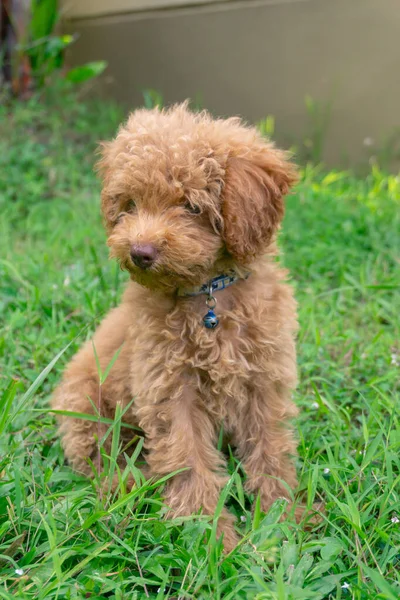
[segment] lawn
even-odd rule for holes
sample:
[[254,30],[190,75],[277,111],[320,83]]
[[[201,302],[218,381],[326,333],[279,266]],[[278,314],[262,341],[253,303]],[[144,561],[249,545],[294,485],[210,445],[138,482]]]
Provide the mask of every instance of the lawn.
[[91,333],[107,310],[118,302],[127,278],[108,257],[99,212],[99,184],[92,170],[96,140],[112,135],[122,114],[110,104],[79,102],[68,96],[62,102],[53,97],[46,105],[34,99],[28,103],[0,108],[0,311],[0,598],[43,599],[207,599],[212,600],[261,599],[270,600],[398,599],[400,595],[400,454],[399,450],[400,296],[400,179],[374,169],[362,180],[346,173],[306,167],[295,193],[287,201],[287,212],[281,238],[284,265],[289,266],[299,305],[300,329],[298,344],[300,383],[294,398],[301,409],[297,424],[299,444],[298,470],[306,503],[325,502],[321,523],[310,529],[292,522],[279,522],[285,502],[277,502],[265,516],[243,492],[241,467],[230,457],[231,478],[223,495],[237,518],[237,528],[244,537],[239,547],[226,557],[215,539],[215,521],[199,516],[173,521],[163,520],[162,483],[145,483],[133,463],[130,468],[138,481],[134,491],[113,496],[106,489],[113,470],[116,446],[101,484],[79,477],[65,463],[48,401],[66,362]]

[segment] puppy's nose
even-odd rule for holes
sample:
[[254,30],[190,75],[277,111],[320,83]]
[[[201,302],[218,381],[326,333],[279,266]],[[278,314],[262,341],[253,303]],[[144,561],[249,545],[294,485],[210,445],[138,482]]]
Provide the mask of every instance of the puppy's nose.
[[158,256],[158,252],[156,248],[152,245],[148,244],[149,245],[132,245],[130,253],[133,263],[141,269],[147,269],[152,266]]

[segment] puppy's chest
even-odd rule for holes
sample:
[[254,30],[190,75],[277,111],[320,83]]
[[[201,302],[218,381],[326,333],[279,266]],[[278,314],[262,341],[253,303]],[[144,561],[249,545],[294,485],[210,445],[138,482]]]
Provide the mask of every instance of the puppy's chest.
[[207,392],[207,396],[235,395],[240,387],[244,387],[254,374],[264,370],[266,358],[265,344],[261,343],[258,335],[254,335],[245,319],[239,319],[223,312],[219,313],[220,323],[216,329],[208,330],[203,324],[198,311],[173,314],[163,321],[160,319],[136,324],[130,335],[132,351],[131,375],[133,389],[139,394],[159,396],[161,388],[181,385],[183,380]]

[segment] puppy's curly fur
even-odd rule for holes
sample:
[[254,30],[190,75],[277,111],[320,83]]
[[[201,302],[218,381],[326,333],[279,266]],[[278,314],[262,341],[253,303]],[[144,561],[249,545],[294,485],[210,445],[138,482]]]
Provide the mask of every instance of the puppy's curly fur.
[[[266,511],[273,501],[297,485],[294,464],[295,445],[288,421],[297,413],[290,397],[296,383],[295,334],[297,325],[295,302],[284,271],[275,263],[275,234],[284,213],[284,197],[296,179],[296,171],[285,154],[237,118],[216,121],[207,113],[193,114],[184,103],[167,110],[139,110],[133,113],[112,142],[103,144],[99,166],[103,180],[102,205],[111,253],[129,273],[131,278],[120,306],[109,313],[94,335],[94,343],[102,370],[108,365],[118,348],[122,348],[101,390],[101,413],[112,418],[117,401],[126,406],[134,396],[135,400],[123,419],[144,429],[147,461],[150,475],[160,476],[185,468],[168,482],[164,497],[172,515],[186,515],[201,510],[212,515],[226,478],[225,459],[216,446],[222,424],[246,471],[246,488],[260,494],[262,507]],[[87,343],[70,362],[51,403],[55,409],[93,413],[92,402],[98,404],[99,383],[92,343]],[[61,416],[59,424],[66,456],[74,468],[90,475],[87,459],[96,456],[97,423]],[[249,270],[250,276],[217,293],[219,325],[214,331],[204,328],[205,296],[179,297],[177,289],[195,287],[229,270],[242,277]],[[131,257],[132,248],[145,243],[156,251],[156,261],[147,269],[136,266]],[[219,521],[226,549],[237,543],[230,513],[226,510]]]

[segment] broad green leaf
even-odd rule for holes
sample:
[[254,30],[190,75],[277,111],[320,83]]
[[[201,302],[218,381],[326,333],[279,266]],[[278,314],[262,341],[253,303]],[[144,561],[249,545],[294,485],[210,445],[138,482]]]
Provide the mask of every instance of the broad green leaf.
[[76,84],[80,84],[88,81],[101,75],[107,67],[107,63],[104,61],[99,61],[95,62],[91,62],[74,68],[69,71],[68,72],[65,77],[69,81]]

